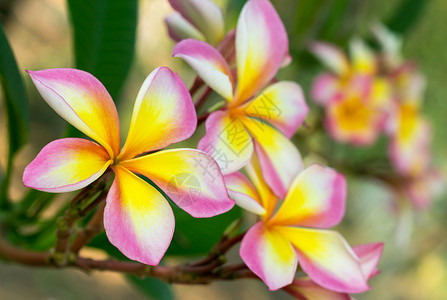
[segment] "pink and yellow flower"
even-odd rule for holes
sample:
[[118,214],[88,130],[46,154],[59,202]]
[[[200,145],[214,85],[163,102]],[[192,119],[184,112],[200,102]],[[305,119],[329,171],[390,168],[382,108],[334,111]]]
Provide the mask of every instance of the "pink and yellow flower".
[[231,198],[235,200],[237,204],[260,216],[260,220],[247,232],[242,241],[240,251],[241,257],[248,267],[267,284],[270,290],[276,290],[292,283],[298,263],[303,271],[316,283],[325,288],[340,292],[353,293],[362,292],[368,289],[366,272],[362,268],[361,261],[339,233],[327,229],[339,223],[343,217],[345,208],[346,186],[345,178],[332,169],[317,165],[312,165],[304,170],[295,178],[284,200],[275,211],[278,199],[264,181],[257,160],[252,159],[252,163],[247,166],[246,170],[251,180],[250,181],[240,173],[235,173],[225,176],[225,181]]
[[430,152],[431,133],[428,122],[419,114],[418,109],[414,104],[408,103],[399,106],[394,120],[396,122],[394,131],[391,133],[390,150],[390,157],[392,164],[398,173],[404,176],[414,177],[423,173],[429,166],[431,157]]
[[[318,103],[324,105],[336,98],[338,93],[342,92],[345,88],[360,82],[357,78],[370,79],[376,74],[377,68],[377,62],[373,53],[365,43],[360,40],[356,39],[350,43],[350,58],[344,54],[342,50],[333,45],[322,42],[317,42],[313,43],[310,50],[331,72],[320,74],[315,80],[312,89],[312,97]],[[367,85],[363,85],[364,89],[370,87]]]
[[340,142],[363,146],[372,144],[384,129],[388,115],[388,104],[391,100],[389,84],[385,79],[377,76],[377,65],[375,56],[365,44],[358,39],[351,42],[351,61],[345,56],[341,50],[331,45],[323,43],[316,43],[311,47],[314,54],[331,69],[332,73],[325,73],[317,77],[313,84],[312,93],[314,100],[325,108],[325,125],[331,137]]
[[[129,258],[151,265],[158,264],[170,244],[174,230],[174,215],[168,202],[156,188],[140,177],[146,177],[162,190],[181,208],[195,217],[210,217],[228,211],[235,204],[228,196],[221,173],[215,161],[206,153],[191,149],[173,149],[142,155],[157,150],[190,137],[195,130],[197,122],[195,110],[187,89],[179,77],[168,68],[162,67],[153,71],[145,80],[136,99],[128,135],[124,146],[120,151],[120,129],[117,111],[112,99],[103,85],[89,73],[73,69],[54,69],[28,72],[38,90],[47,103],[62,117],[94,141],[77,138],[67,138],[54,141],[45,146],[37,156],[26,168],[23,175],[23,181],[26,186],[43,191],[56,193],[73,191],[85,187],[97,179],[110,167],[114,172],[115,178],[107,196],[104,217],[104,227],[110,242]],[[200,193],[190,194],[188,186],[182,186],[177,179],[185,175],[194,177],[200,187]]]
[[270,83],[288,55],[288,41],[285,29],[272,4],[266,0],[249,0],[245,5],[239,18],[236,30],[236,56],[237,84],[229,64],[217,50],[205,42],[190,39],[181,41],[174,47],[173,56],[182,58],[196,71],[206,84],[226,100],[226,105],[221,109],[212,113],[206,121],[206,134],[197,147],[211,154],[219,164],[224,174],[233,173],[245,165],[251,157],[254,150],[259,157],[266,180],[278,196],[285,196],[287,188],[302,167],[301,156],[289,139],[303,121],[308,111],[301,88],[294,82],[283,81],[272,84]]
[[411,65],[407,64],[403,64],[390,74],[390,79],[393,84],[393,90],[395,103],[390,128],[390,146],[389,150],[391,162],[397,173],[404,176],[411,177],[416,177],[423,173],[428,169],[431,158],[430,152],[431,134],[429,123],[420,113],[425,85],[425,78]]
[[[308,278],[298,278],[294,280],[292,284],[284,289],[297,299],[302,300],[354,300],[348,293],[342,293],[327,289],[317,284],[307,277]],[[369,280],[380,272],[376,267],[380,259],[383,248],[383,243],[375,243],[373,244],[366,244],[353,247],[353,251],[360,258],[362,270]]]

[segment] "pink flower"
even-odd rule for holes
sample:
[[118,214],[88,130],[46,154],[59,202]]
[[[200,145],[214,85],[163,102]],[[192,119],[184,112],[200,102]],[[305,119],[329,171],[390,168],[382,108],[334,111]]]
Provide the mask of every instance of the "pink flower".
[[[69,192],[85,187],[97,179],[110,167],[114,172],[115,178],[107,197],[104,215],[104,227],[110,242],[129,258],[151,265],[158,264],[169,245],[174,231],[174,215],[168,202],[156,188],[135,174],[147,177],[169,196],[176,204],[194,217],[210,217],[228,211],[234,203],[228,196],[218,166],[210,156],[198,150],[186,149],[173,149],[142,155],[162,148],[190,137],[195,130],[197,122],[195,110],[187,89],[179,77],[165,66],[153,71],[144,82],[136,99],[129,131],[124,147],[120,150],[120,131],[117,111],[112,99],[102,84],[90,74],[83,71],[71,69],[54,69],[28,72],[43,98],[57,113],[96,142],[78,138],[61,139],[49,143],[26,168],[23,175],[23,181],[26,186],[46,192]],[[200,187],[200,193],[190,194],[189,187],[181,184],[179,178],[185,176],[194,177]]]
[[[292,284],[283,288],[297,299],[302,300],[353,300],[348,293],[339,292],[327,289],[313,282],[310,278],[306,277],[307,278],[298,278],[294,280]],[[383,243],[375,243],[373,244],[366,244],[357,246],[353,248],[354,251],[361,261],[361,267],[368,279],[369,279],[381,272],[376,267],[380,259],[383,248]]]
[[270,83],[288,55],[288,41],[286,32],[282,23],[272,4],[266,0],[249,0],[245,5],[239,18],[236,30],[236,57],[237,83],[227,62],[217,50],[205,42],[190,39],[182,41],[174,47],[173,56],[183,58],[209,86],[226,100],[224,108],[212,113],[206,121],[206,135],[199,143],[198,148],[211,154],[219,164],[224,174],[234,173],[248,162],[255,151],[259,157],[263,171],[266,175],[266,181],[277,195],[285,196],[287,188],[302,168],[301,156],[289,139],[303,121],[308,111],[301,88],[296,83],[283,81],[272,84]]
[[351,60],[339,49],[329,44],[323,43],[314,43],[311,48],[312,52],[333,72],[320,75],[315,79],[312,89],[312,96],[314,100],[325,108],[325,123],[328,133],[337,141],[362,146],[370,145],[375,141],[380,133],[384,131],[389,111],[389,105],[391,98],[389,82],[376,74],[377,64],[374,54],[361,40],[353,40],[351,44]]
[[327,229],[339,223],[344,214],[345,207],[346,185],[344,176],[331,169],[318,165],[312,165],[300,172],[293,182],[284,200],[275,211],[278,200],[263,180],[259,166],[256,160],[252,160],[252,164],[247,166],[247,172],[250,178],[251,182],[240,173],[236,173],[225,176],[225,180],[230,196],[239,205],[254,213],[259,215],[261,219],[247,232],[242,241],[240,251],[241,257],[248,267],[267,284],[270,290],[276,290],[292,283],[298,263],[304,272],[316,283],[328,289],[349,293],[362,292],[368,289],[367,278],[358,257],[339,233]]

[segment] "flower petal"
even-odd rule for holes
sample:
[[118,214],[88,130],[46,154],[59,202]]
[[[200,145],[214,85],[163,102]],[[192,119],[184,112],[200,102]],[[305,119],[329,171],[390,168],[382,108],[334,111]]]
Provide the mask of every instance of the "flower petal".
[[25,169],[23,176],[23,182],[25,186],[42,191],[56,193],[73,191],[85,187],[100,177],[112,162],[113,162],[104,148],[93,142],[84,139],[74,138],[67,138],[54,141],[46,145],[37,156]]
[[323,288],[315,283],[309,278],[298,278],[293,281],[292,285],[287,287],[287,291],[299,299],[312,300],[354,300],[346,293],[341,293]]
[[271,189],[265,181],[264,178],[258,156],[255,151],[249,163],[244,168],[247,174],[251,181],[254,185],[260,197],[261,203],[266,212],[263,216],[263,220],[268,220],[272,214],[276,207],[278,197],[273,193]]
[[383,49],[385,61],[389,66],[393,68],[401,65],[403,59],[402,56],[402,47],[403,41],[402,37],[398,36],[398,35],[392,32],[381,23],[375,23],[372,27],[372,31],[376,37],[382,49]]
[[217,44],[222,38],[224,34],[224,23],[222,11],[213,1],[207,0],[169,0],[171,6],[183,16],[187,20],[197,28],[206,38],[211,44]]
[[370,244],[364,244],[353,247],[353,250],[359,258],[361,262],[361,265],[364,275],[369,279],[381,272],[376,268],[382,254],[384,243],[372,243]]
[[400,110],[400,114],[398,117],[397,131],[392,135],[390,146],[390,154],[391,162],[397,172],[403,175],[414,176],[418,176],[427,170],[430,160],[430,153],[431,131],[428,122],[418,114],[417,110],[411,105],[403,105]]
[[349,143],[360,146],[364,146],[371,145],[377,138],[384,126],[386,114],[367,101],[372,99],[364,99],[362,95],[357,93],[350,93],[348,90],[345,94],[341,95],[327,107],[325,120],[324,120],[328,133],[336,140],[343,143]]
[[169,36],[175,41],[178,42],[185,39],[191,38],[199,40],[204,40],[205,38],[201,32],[197,30],[194,26],[181,16],[181,13],[175,12],[165,17],[165,23],[167,27]]
[[366,276],[363,273],[359,259],[340,234],[333,231],[314,229],[300,228],[277,226],[279,232],[293,244],[297,250],[299,263],[302,268],[314,282],[321,286],[338,292],[355,293],[363,292],[369,289]]
[[167,200],[153,187],[126,169],[118,165],[114,168],[115,174],[115,179],[109,192],[106,201],[106,205],[104,213],[104,225],[107,236],[110,242],[129,258],[150,265],[157,265],[166,251],[171,241],[173,235],[175,223],[173,212]]
[[235,103],[240,104],[251,97],[269,83],[275,75],[280,67],[284,58],[288,52],[288,38],[283,24],[273,6],[268,0],[250,0],[245,5],[239,17],[236,30],[236,54],[238,78],[238,84]]
[[107,151],[112,158],[119,153],[120,147],[120,133],[118,115],[113,101],[109,94],[101,82],[89,73],[80,70],[72,69],[50,69],[38,71],[27,71],[36,87],[46,102],[62,117],[78,129],[102,145]]
[[376,72],[376,60],[372,51],[362,40],[358,39],[353,39],[350,43],[350,52],[352,59],[352,67],[353,71],[359,74],[363,74],[372,75]]
[[266,213],[265,208],[261,205],[261,201],[259,195],[254,187],[246,177],[239,172],[235,172],[224,177],[225,183],[227,187],[229,195],[231,199],[235,200],[236,204],[241,207],[255,214],[262,215]]
[[179,57],[186,61],[209,86],[223,97],[229,101],[231,101],[233,97],[233,79],[228,64],[220,53],[212,46],[204,42],[192,39],[188,39],[180,42],[175,46],[172,53],[173,57]]
[[188,90],[180,78],[167,67],[160,67],[153,71],[145,80],[138,94],[134,108],[128,136],[126,142],[120,155],[120,160],[129,159],[141,153],[160,149],[172,144],[188,138],[194,133],[197,123],[197,118],[194,106]]
[[346,182],[344,176],[329,168],[314,164],[302,171],[293,182],[285,199],[281,206],[270,222],[279,225],[292,225],[319,228],[328,228],[336,225],[341,221],[345,212],[346,190]]
[[208,153],[216,160],[224,175],[237,171],[247,163],[252,155],[253,151],[253,144],[250,136],[238,117],[233,117],[229,115],[228,111],[218,111],[211,114],[206,121],[206,134],[200,141],[197,148]]
[[240,251],[240,255],[242,259],[250,269],[252,271],[263,280],[270,290],[276,290],[291,283],[295,274],[297,265],[297,257],[295,252],[289,241],[282,236],[275,228],[266,228],[262,222],[258,222],[246,233],[241,243]]
[[289,188],[291,183],[302,169],[303,165],[301,157],[298,151],[292,142],[279,131],[264,122],[254,118],[246,118],[241,119],[248,130],[253,137],[255,142],[255,149],[260,161],[263,177],[275,194],[281,198],[285,197]]
[[331,74],[325,73],[318,76],[313,82],[311,94],[314,101],[319,104],[324,106],[332,101],[336,97],[339,87],[339,79],[335,76]]
[[327,67],[336,74],[341,75],[347,75],[350,71],[350,66],[347,58],[345,54],[337,47],[333,45],[327,43],[321,42],[315,42],[310,46],[310,51]]
[[258,97],[251,101],[249,101],[244,105],[243,110],[248,116],[257,117],[271,124],[284,133],[287,137],[291,137],[302,123],[307,115],[309,109],[305,101],[301,87],[296,83],[288,81],[281,81],[266,88]]
[[170,150],[161,151],[130,160],[121,162],[121,165],[134,172],[139,173],[149,178],[161,189],[181,208],[190,214],[194,217],[210,217],[221,214],[231,209],[234,205],[234,201],[229,198],[221,172],[216,162],[207,154],[198,150],[188,149],[174,149]]

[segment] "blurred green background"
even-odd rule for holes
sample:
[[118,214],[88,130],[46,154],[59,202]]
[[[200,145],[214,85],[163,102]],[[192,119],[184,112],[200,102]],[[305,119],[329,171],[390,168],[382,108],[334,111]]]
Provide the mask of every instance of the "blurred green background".
[[[88,20],[91,24],[79,21],[76,33],[77,43],[73,45],[73,36],[67,0],[0,0],[1,21],[25,81],[29,97],[31,125],[29,142],[19,153],[15,161],[10,193],[11,198],[20,199],[26,191],[21,184],[21,175],[24,168],[45,144],[63,135],[66,131],[66,123],[48,107],[38,94],[24,70],[80,66],[92,70],[107,86],[118,104],[123,137],[127,131],[134,100],[144,78],[156,67],[164,65],[178,72],[186,84],[191,84],[195,74],[180,60],[171,58],[171,51],[174,44],[168,37],[163,18],[172,11],[167,0],[150,0],[138,1],[138,21],[136,8],[128,3],[114,8],[119,12],[122,8],[129,22],[117,31],[127,35],[128,43],[133,44],[132,27],[137,26],[134,57],[131,47],[120,48],[105,56],[81,55],[89,41],[89,37],[103,34],[94,27],[108,16],[103,14],[84,15],[76,1],[68,1],[75,24],[77,20]],[[370,39],[369,25],[375,21],[382,21],[404,36],[404,57],[417,62],[428,81],[423,112],[431,120],[434,133],[433,150],[434,165],[447,175],[447,129],[447,88],[445,82],[447,71],[447,37],[447,0],[272,0],[284,22],[289,35],[291,53],[295,61],[279,73],[280,78],[296,81],[301,84],[310,103],[309,92],[312,78],[323,69],[306,50],[306,45],[314,39],[326,40],[344,47],[352,35]],[[381,241],[385,242],[385,251],[379,266],[383,273],[370,281],[371,291],[354,297],[358,299],[447,299],[447,200],[445,195],[436,199],[428,210],[421,212],[408,211],[398,218],[392,209],[392,196],[381,183],[365,178],[348,176],[349,194],[346,217],[338,229],[351,245]],[[0,262],[0,299],[147,299],[144,292],[122,276],[106,272],[88,275],[75,270],[45,270],[28,268]],[[237,282],[214,283],[209,286],[173,286],[173,293],[177,299],[289,299],[288,295],[281,292],[270,293],[260,281],[242,280]],[[218,0],[218,4],[225,11],[228,30],[235,25],[239,12],[245,1],[239,0]],[[5,170],[7,163],[7,131],[5,118],[0,118],[0,167]],[[200,223],[189,230],[206,237],[208,233],[205,225]],[[168,291],[162,290],[154,295],[160,299],[169,299],[173,295]],[[130,71],[122,88],[113,82],[126,75],[129,65]],[[98,250],[88,249],[86,255],[105,257],[104,253]],[[200,129],[196,136],[184,145],[194,146],[204,129]],[[109,1],[80,1],[92,6]],[[175,246],[183,243],[180,236],[170,250],[176,255]],[[356,151],[360,161],[365,152],[349,149],[349,155]],[[124,62],[118,69],[113,63],[125,56]],[[199,239],[205,248],[213,240]],[[115,45],[100,44],[104,52]],[[0,107],[3,116],[5,108],[3,98]],[[229,256],[237,260],[237,250]],[[179,260],[174,256],[168,258],[168,262]],[[104,28],[115,28],[113,21]],[[55,207],[65,200],[57,198]],[[371,151],[384,151],[380,147]],[[78,47],[76,57],[73,47]]]

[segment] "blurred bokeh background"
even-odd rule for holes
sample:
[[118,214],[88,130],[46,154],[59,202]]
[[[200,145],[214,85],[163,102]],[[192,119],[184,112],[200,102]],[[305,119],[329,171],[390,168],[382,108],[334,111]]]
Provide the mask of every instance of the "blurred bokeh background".
[[[306,45],[314,39],[326,40],[345,48],[349,39],[354,36],[371,39],[370,26],[372,22],[382,21],[400,31],[404,39],[404,57],[416,62],[426,77],[428,84],[424,99],[423,113],[431,120],[433,131],[433,164],[446,175],[447,171],[447,87],[445,81],[447,70],[447,18],[447,0],[415,0],[272,0],[288,30],[293,63],[279,73],[279,77],[300,82],[307,96],[307,102],[311,103],[309,92],[313,77],[323,69],[306,50]],[[358,299],[429,299],[438,300],[447,299],[447,199],[445,195],[436,198],[426,211],[409,210],[399,216],[392,210],[392,195],[381,183],[366,177],[348,176],[349,194],[346,217],[338,229],[351,245],[380,241],[385,242],[385,250],[380,264],[381,274],[370,281],[372,290],[355,297]],[[21,174],[24,168],[45,144],[63,135],[67,124],[39,97],[24,69],[33,70],[75,66],[73,35],[66,0],[0,0],[0,17],[28,90],[30,106],[31,130],[29,144],[21,150],[15,162],[11,193],[12,199],[19,199],[26,191],[21,184]],[[123,276],[107,272],[86,274],[76,270],[46,270],[19,266],[4,262],[0,262],[0,299],[147,299],[145,295]],[[139,4],[135,54],[129,74],[122,89],[116,93],[123,135],[127,131],[134,100],[143,80],[154,68],[163,65],[175,70],[187,84],[191,84],[195,74],[181,60],[170,58],[174,43],[169,39],[163,20],[172,10],[167,0],[140,0]],[[214,283],[209,286],[173,286],[173,292],[177,299],[289,299],[288,295],[281,292],[270,293],[260,281],[243,280],[236,282]],[[225,13],[227,30],[234,27],[239,12],[245,1],[241,0],[215,0]],[[7,137],[4,117],[0,121],[0,167],[6,166]],[[344,148],[340,151],[355,152],[358,158],[371,153],[360,150]],[[88,254],[97,257],[106,257],[100,250],[89,250]],[[201,130],[196,136],[185,144],[195,146]],[[384,151],[384,148],[377,147],[371,151]],[[119,55],[130,55],[122,51]],[[236,259],[236,252],[231,256]]]

